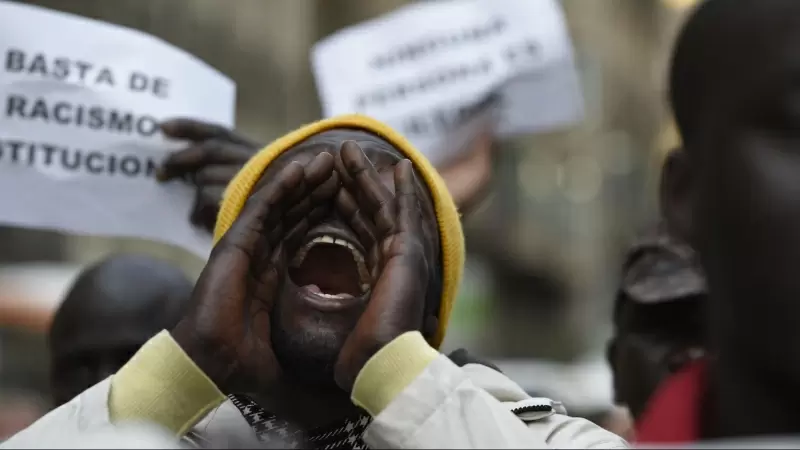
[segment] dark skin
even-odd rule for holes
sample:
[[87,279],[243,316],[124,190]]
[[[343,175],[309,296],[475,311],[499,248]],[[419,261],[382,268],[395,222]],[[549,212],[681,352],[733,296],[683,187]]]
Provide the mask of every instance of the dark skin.
[[78,278],[54,316],[49,335],[49,344],[51,356],[51,382],[54,401],[57,407],[67,402],[83,391],[118,371],[145,342],[160,331],[174,327],[185,313],[192,288],[190,280],[180,269],[162,261],[139,255],[117,255],[106,259],[84,271]]
[[[702,428],[704,437],[797,434],[800,409],[795,399],[800,377],[800,336],[797,332],[797,319],[800,315],[800,277],[795,273],[800,261],[800,161],[797,154],[800,131],[800,84],[800,57],[796,51],[800,36],[800,2],[781,0],[729,2],[710,1],[691,21],[677,47],[672,77],[672,101],[685,143],[685,150],[671,156],[667,199],[672,228],[682,232],[698,251],[710,287],[708,327],[711,351],[716,357],[710,367]],[[705,57],[713,58],[702,74],[691,72],[694,63]],[[743,405],[758,414],[740,414]],[[745,63],[736,55],[748,55]],[[705,92],[692,100],[692,93]]]
[[[354,380],[366,361],[378,350],[405,331],[420,330],[429,339],[436,330],[439,294],[435,281],[439,260],[438,234],[431,197],[407,160],[393,147],[376,136],[361,131],[341,129],[321,133],[293,147],[267,168],[235,223],[216,246],[194,290],[192,310],[171,333],[204,372],[224,391],[253,393],[267,409],[307,428],[325,425],[358,412],[349,399]],[[353,252],[342,246],[322,242],[308,247],[315,238],[327,236],[346,242],[365,260],[366,278],[359,275]],[[298,265],[298,254],[305,249],[305,256]]]
[[[213,124],[185,118],[177,118],[163,122],[161,126],[164,135],[172,139],[186,141],[187,147],[169,155],[163,162],[158,172],[159,181],[164,182],[184,178],[191,182],[195,189],[195,198],[190,218],[191,223],[212,233],[225,187],[241,168],[263,145],[235,131]],[[468,215],[486,195],[491,179],[493,162],[492,158],[493,130],[490,124],[482,124],[480,128],[468,142],[458,158],[437,167],[462,215]]]
[[187,142],[187,147],[169,155],[163,163],[158,172],[158,179],[163,182],[184,177],[188,178],[195,187],[195,199],[190,218],[191,223],[212,232],[225,187],[247,161],[263,146],[227,128],[213,124],[184,118],[177,118],[161,123],[161,129],[166,137]]

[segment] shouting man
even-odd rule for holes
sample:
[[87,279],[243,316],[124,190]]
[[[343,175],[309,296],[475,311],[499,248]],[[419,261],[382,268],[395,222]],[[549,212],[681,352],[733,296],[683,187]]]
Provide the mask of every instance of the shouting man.
[[314,123],[277,140],[250,159],[227,188],[216,225],[216,245],[192,295],[192,307],[177,326],[152,338],[120,371],[10,440],[6,446],[40,446],[48,442],[39,429],[81,428],[143,420],[163,426],[179,436],[206,438],[220,428],[238,427],[225,396],[232,393],[234,402],[247,416],[249,398],[269,415],[260,438],[286,446],[341,448],[545,448],[624,448],[624,440],[582,419],[568,418],[558,402],[531,398],[511,380],[489,367],[471,363],[460,367],[435,350],[442,342],[463,268],[464,244],[457,210],[441,178],[427,160],[402,137],[381,123],[361,116],[345,116]]

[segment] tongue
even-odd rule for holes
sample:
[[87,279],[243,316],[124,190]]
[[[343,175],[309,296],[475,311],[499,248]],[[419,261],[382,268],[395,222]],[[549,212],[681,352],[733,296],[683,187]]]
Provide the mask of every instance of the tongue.
[[359,276],[357,266],[350,251],[342,246],[331,244],[317,244],[309,250],[299,267],[289,267],[288,275],[296,285],[309,287],[311,292],[323,294],[334,295],[345,293],[355,296],[361,293]]
[[304,288],[314,293],[321,293],[321,290],[317,285],[311,284],[309,285],[304,286]]
[[313,293],[318,294],[322,294],[323,296],[343,298],[352,298],[353,296],[347,293],[331,294],[327,294],[323,293],[321,289],[316,285],[310,284],[303,286],[303,288]]

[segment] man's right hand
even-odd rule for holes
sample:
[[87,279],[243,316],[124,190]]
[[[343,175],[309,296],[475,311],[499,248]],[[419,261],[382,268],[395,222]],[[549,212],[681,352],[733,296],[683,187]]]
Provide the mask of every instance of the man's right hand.
[[158,178],[161,182],[183,177],[188,177],[195,186],[195,198],[190,217],[191,223],[213,232],[220,204],[226,186],[246,163],[262,146],[233,131],[219,125],[188,119],[172,119],[161,124],[162,131],[168,138],[188,141],[188,147],[170,154],[163,163],[158,172]]
[[185,318],[172,330],[173,337],[189,356],[224,393],[269,389],[281,371],[271,347],[270,314],[286,273],[286,262],[300,244],[310,227],[327,215],[339,186],[338,176],[334,169],[334,157],[328,153],[321,153],[305,167],[295,161],[259,185],[246,202],[239,217],[215,247],[192,292],[192,308]]

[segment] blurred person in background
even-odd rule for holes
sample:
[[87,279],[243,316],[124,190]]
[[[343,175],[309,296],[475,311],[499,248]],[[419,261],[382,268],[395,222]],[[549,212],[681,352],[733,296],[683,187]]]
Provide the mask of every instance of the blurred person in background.
[[91,426],[137,420],[156,422],[178,435],[208,434],[215,425],[232,426],[224,393],[248,393],[233,399],[255,399],[271,416],[246,418],[263,439],[297,440],[297,445],[330,448],[538,447],[625,448],[624,440],[582,419],[569,418],[557,402],[530,398],[515,383],[490,367],[476,363],[460,367],[438,352],[462,269],[465,249],[457,210],[446,187],[428,161],[403,138],[384,125],[362,116],[347,116],[311,124],[281,138],[251,158],[228,187],[215,228],[216,246],[192,293],[192,305],[177,326],[154,337],[112,378],[96,385],[9,441],[6,446],[41,445],[41,431],[54,426]]
[[669,86],[670,101],[684,148],[669,155],[665,168],[665,204],[668,227],[697,251],[708,288],[702,328],[705,332],[707,357],[691,362],[663,382],[638,421],[637,440],[644,444],[673,444],[709,440],[774,437],[782,438],[800,434],[800,403],[796,402],[800,377],[800,276],[800,160],[797,156],[800,131],[800,83],[800,61],[797,50],[800,39],[800,2],[793,0],[706,0],[693,12],[678,37],[672,59]]
[[621,287],[617,294],[613,316],[614,335],[608,347],[608,359],[612,372],[616,403],[628,407],[634,419],[638,419],[646,408],[649,400],[663,380],[704,354],[703,323],[703,310],[707,295],[705,283],[694,252],[689,246],[670,233],[662,222],[639,237],[627,254],[623,268]]
[[88,388],[114,374],[139,350],[141,346],[160,331],[174,327],[185,313],[193,286],[187,276],[177,267],[164,261],[141,255],[121,254],[111,256],[85,269],[77,278],[54,315],[48,337],[48,342],[51,360],[51,381],[53,401],[56,407],[67,402]]
[[175,118],[161,123],[161,130],[167,138],[187,142],[186,147],[170,154],[163,162],[157,173],[159,181],[166,182],[180,178],[189,182],[195,187],[195,199],[189,221],[212,234],[225,188],[235,175],[256,152],[264,146],[234,131],[215,124],[184,118]]

